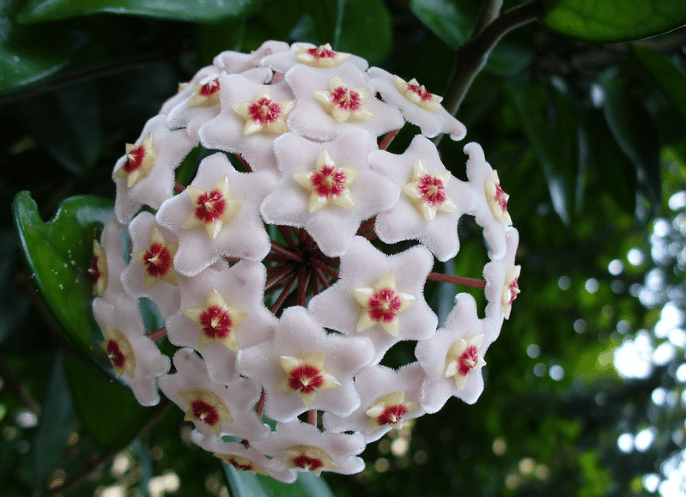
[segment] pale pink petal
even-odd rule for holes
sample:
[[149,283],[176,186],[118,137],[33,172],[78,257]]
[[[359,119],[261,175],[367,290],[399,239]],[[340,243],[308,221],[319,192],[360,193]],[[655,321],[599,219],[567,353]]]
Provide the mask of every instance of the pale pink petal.
[[485,295],[488,303],[485,310],[486,316],[494,321],[498,326],[498,330],[509,311],[504,310],[503,297],[503,291],[508,271],[515,266],[515,260],[519,239],[518,231],[512,227],[507,227],[505,234],[505,252],[503,258],[493,260],[485,265],[483,272],[484,279],[486,280]]
[[260,61],[273,54],[287,53],[291,50],[287,43],[279,41],[265,41],[259,48],[249,53],[243,53],[232,51],[224,51],[213,58],[213,65],[229,74],[241,73],[258,66],[268,64],[260,64]]
[[[267,56],[261,59],[261,64],[270,68],[278,73],[284,74],[294,66],[304,64],[297,59],[297,55],[301,52],[301,49],[313,49],[318,47],[310,43],[294,43],[290,48],[290,50]],[[368,62],[361,57],[349,53],[342,63],[349,63],[361,71],[365,71],[368,67]],[[337,70],[338,66],[330,68],[316,68],[321,71],[331,73]]]

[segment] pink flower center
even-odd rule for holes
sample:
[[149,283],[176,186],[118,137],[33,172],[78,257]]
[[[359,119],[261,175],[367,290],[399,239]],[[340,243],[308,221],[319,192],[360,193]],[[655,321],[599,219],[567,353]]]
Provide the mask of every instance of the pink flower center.
[[308,49],[307,53],[316,59],[329,58],[333,58],[336,56],[336,52],[328,49],[321,45],[320,47]]
[[228,312],[225,311],[222,307],[216,306],[210,306],[200,315],[200,322],[203,327],[202,330],[207,337],[213,339],[223,339],[227,337],[231,331],[232,320]]
[[395,290],[388,288],[383,288],[372,295],[369,300],[367,305],[370,318],[375,321],[392,322],[396,317],[402,305],[402,299],[396,294]]
[[200,89],[199,94],[204,97],[208,97],[212,95],[217,92],[220,88],[220,83],[218,79],[214,79],[204,84]]
[[194,417],[210,426],[212,426],[219,421],[219,416],[215,407],[199,399],[195,400],[191,403],[191,410]]
[[362,104],[360,94],[356,91],[350,90],[343,86],[341,86],[336,88],[330,93],[331,99],[335,106],[346,111],[353,112],[361,108]]
[[407,83],[407,89],[412,92],[419,96],[423,101],[432,101],[432,94],[425,89],[424,85],[418,85]]
[[254,469],[253,465],[249,463],[247,464],[243,464],[234,458],[233,457],[228,459],[228,462],[235,468],[239,470],[250,471]]
[[135,148],[128,152],[126,161],[123,166],[123,168],[126,173],[131,173],[135,171],[141,167],[144,158],[146,154],[145,146],[140,146]]
[[92,261],[88,270],[88,274],[89,273],[93,283],[96,284],[100,278],[101,274],[98,268],[98,264],[99,258],[96,254]]
[[159,243],[153,243],[145,253],[143,259],[145,264],[146,272],[153,277],[160,277],[165,275],[172,265],[172,259],[168,249],[163,245]]
[[290,372],[288,380],[289,387],[294,390],[307,394],[313,393],[317,388],[321,387],[324,381],[320,370],[313,366],[305,364],[295,368]]
[[196,204],[195,215],[200,221],[207,223],[213,222],[220,218],[223,213],[224,213],[226,205],[226,200],[222,193],[216,190],[212,190],[212,191],[204,193],[199,196]]
[[418,181],[418,190],[423,201],[433,206],[442,205],[446,199],[445,191],[444,193],[445,186],[441,180],[425,173]]
[[122,353],[117,341],[113,340],[109,340],[106,347],[109,358],[115,367],[120,369],[123,368],[126,362],[126,356]]
[[267,125],[271,124],[277,120],[281,113],[281,108],[279,104],[266,97],[263,97],[249,106],[248,113],[252,120],[262,125]]
[[324,165],[324,166],[315,171],[310,180],[312,185],[319,196],[329,198],[336,197],[344,191],[347,183],[345,174],[342,170],[330,165]]
[[462,376],[466,376],[474,367],[478,361],[478,355],[476,346],[471,345],[458,357],[457,361],[458,369],[458,373]]
[[394,424],[398,422],[407,412],[407,407],[403,404],[399,404],[397,405],[388,407],[378,416],[377,421],[378,425],[381,426],[388,424]]
[[507,200],[508,202],[507,196],[500,184],[495,184],[495,191],[494,200],[498,203],[504,213],[507,211]]
[[510,293],[509,305],[512,305],[514,301],[517,297],[520,292],[520,291],[518,283],[518,278],[515,278],[508,286]]
[[323,467],[323,463],[320,459],[309,457],[303,454],[301,454],[293,459],[292,462],[294,466],[305,469],[310,471],[314,471],[322,467]]

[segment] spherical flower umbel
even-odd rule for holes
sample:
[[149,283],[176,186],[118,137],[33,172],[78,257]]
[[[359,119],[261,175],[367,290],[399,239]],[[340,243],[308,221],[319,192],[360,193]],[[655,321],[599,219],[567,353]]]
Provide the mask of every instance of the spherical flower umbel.
[[[192,429],[191,440],[232,467],[292,483],[300,471],[354,474],[365,468],[360,455],[367,445],[408,421],[439,410],[451,396],[473,404],[484,390],[485,353],[498,336],[520,290],[520,266],[514,263],[519,237],[508,211],[509,196],[478,143],[465,145],[467,181],[460,180],[459,164],[444,162],[431,138],[442,133],[460,141],[467,129],[441,106],[441,98],[414,79],[394,75],[327,44],[267,42],[251,54],[223,51],[167,101],[112,168],[116,185],[115,214],[93,245],[93,260],[87,270],[93,279],[94,313],[103,337],[93,344],[109,361],[114,374],[130,384],[141,405],[158,404],[160,391],[180,408]],[[458,223],[466,214],[482,227],[489,260],[482,271],[484,280],[437,272],[459,254]],[[445,323],[439,323],[438,306],[427,292],[436,281],[483,290],[487,303],[482,318],[472,295],[459,292]],[[407,121],[422,131],[407,146],[388,146]],[[144,323],[162,319],[164,326],[146,334]]]

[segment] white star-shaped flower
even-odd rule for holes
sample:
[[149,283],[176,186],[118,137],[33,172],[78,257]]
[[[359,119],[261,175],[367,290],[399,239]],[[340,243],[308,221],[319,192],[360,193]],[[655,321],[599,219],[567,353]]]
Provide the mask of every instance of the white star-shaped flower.
[[395,183],[403,191],[397,204],[387,211],[379,214],[376,219],[375,230],[381,240],[387,243],[394,243],[409,239],[417,239],[443,261],[453,258],[459,250],[459,240],[457,230],[460,217],[473,208],[475,200],[474,189],[467,183],[463,182],[452,176],[442,163],[438,152],[434,144],[424,136],[416,136],[402,155],[397,155],[381,150],[373,152],[369,157],[372,169],[385,175]]
[[519,238],[518,231],[514,228],[508,227],[505,233],[505,255],[500,259],[493,259],[484,267],[483,274],[486,281],[485,294],[488,303],[486,307],[486,316],[491,318],[497,323],[502,323],[504,319],[509,319],[512,305],[520,291],[518,280],[521,266],[515,265],[515,259]]
[[269,428],[263,424],[259,416],[254,412],[253,408],[260,398],[260,388],[253,382],[245,378],[241,378],[229,383],[221,384],[213,382],[208,375],[205,362],[190,349],[177,350],[174,356],[173,362],[177,372],[160,378],[159,385],[164,394],[186,413],[185,419],[194,423],[196,430],[209,437],[228,435],[255,440],[265,438],[269,433]]
[[[392,256],[387,256],[376,248],[365,238],[357,236],[352,241],[346,253],[342,255],[338,281],[328,289],[312,298],[309,308],[313,316],[324,326],[346,334],[368,337],[375,347],[374,361],[378,362],[392,345],[400,340],[419,340],[429,338],[436,330],[437,318],[423,297],[423,288],[434,261],[430,253],[423,247],[417,246]],[[386,301],[391,292],[381,292],[392,287],[392,297]]]
[[265,414],[272,419],[282,422],[290,421],[309,409],[329,411],[345,416],[359,407],[359,398],[353,386],[353,376],[371,361],[373,352],[371,344],[365,337],[343,337],[328,333],[301,307],[289,307],[283,312],[272,341],[241,350],[238,355],[237,368],[241,374],[260,383],[266,392]]
[[455,396],[470,404],[475,402],[483,390],[483,381],[481,369],[485,364],[483,357],[488,347],[496,337],[496,327],[491,319],[479,319],[477,315],[476,302],[470,294],[461,293],[456,296],[456,305],[448,316],[445,326],[437,331],[434,337],[418,343],[415,352],[418,360],[426,375],[422,388],[421,406],[430,414],[439,410],[451,396]]
[[138,307],[138,301],[122,295],[114,305],[107,302],[97,297],[92,305],[95,318],[103,333],[105,340],[100,344],[108,355],[117,376],[125,376],[133,391],[139,403],[146,406],[156,405],[159,401],[159,395],[157,387],[157,378],[167,373],[171,364],[168,358],[161,353],[153,341],[145,335],[145,330]]
[[264,305],[264,288],[266,280],[266,269],[261,262],[241,261],[231,266],[221,269],[207,268],[195,277],[182,279],[180,283],[181,299],[180,310],[167,320],[168,339],[176,346],[195,347],[205,360],[211,379],[220,382],[230,382],[238,378],[235,363],[238,350],[256,345],[271,339],[278,320]]
[[345,130],[351,128],[364,129],[376,137],[402,127],[404,120],[398,110],[376,98],[369,89],[368,76],[349,63],[342,63],[335,72],[325,71],[303,65],[296,66],[286,73],[285,79],[295,94],[298,104],[289,117],[288,123],[291,130],[307,138],[319,141],[330,141]]
[[[275,141],[274,148],[278,159],[281,178],[277,185],[261,206],[262,215],[265,221],[271,224],[304,227],[325,254],[332,257],[341,255],[358,229],[362,221],[388,209],[398,201],[399,189],[383,176],[370,170],[367,159],[370,153],[377,148],[375,139],[365,131],[352,129],[343,133],[331,142],[320,144],[291,133],[285,134]],[[334,164],[331,170],[317,169],[317,164]],[[321,154],[325,148],[327,155]]]
[[[205,122],[199,130],[200,141],[205,148],[224,151],[241,155],[253,171],[276,170],[276,161],[273,150],[273,143],[276,137],[286,131],[285,127],[290,120],[283,120],[293,107],[294,97],[289,86],[283,81],[269,85],[268,94],[264,93],[264,87],[239,75],[230,75],[225,77],[225,83],[221,89],[221,112],[214,118]],[[233,104],[238,104],[238,110],[234,109]],[[253,114],[249,111],[254,104]],[[273,103],[278,107],[278,113]],[[245,117],[240,116],[239,110]]]
[[[216,153],[204,159],[201,163],[197,174],[190,186],[183,192],[166,202],[157,213],[158,223],[178,235],[179,245],[174,261],[177,272],[191,277],[226,256],[252,260],[261,260],[270,251],[270,241],[259,213],[259,205],[273,187],[276,179],[274,174],[268,171],[252,173],[237,172],[223,153]],[[207,200],[211,203],[220,197],[227,202],[224,206],[224,211],[230,214],[222,218],[213,219],[218,207],[205,208],[202,196],[206,194],[200,192],[209,192]],[[219,184],[218,195],[211,194]],[[228,197],[228,184],[231,192]],[[192,217],[198,218],[197,223]]]
[[216,239],[224,226],[232,220],[242,207],[241,203],[230,196],[229,175],[225,175],[208,190],[194,186],[187,187],[189,196],[194,206],[193,211],[189,214],[181,225],[182,228],[192,228],[203,227],[211,239]]
[[420,127],[423,135],[431,138],[441,133],[448,133],[452,139],[458,141],[464,138],[466,134],[466,127],[442,107],[440,97],[429,92],[414,79],[407,82],[401,78],[377,67],[369,68],[368,73],[371,77],[370,86],[372,90],[380,93],[384,101],[399,108],[406,120]]
[[114,167],[113,176],[116,186],[115,213],[120,223],[127,224],[144,204],[158,210],[164,201],[173,196],[174,171],[182,162],[188,153],[197,145],[197,141],[190,138],[184,130],[168,130],[165,116],[156,116],[147,122],[139,139],[133,144],[126,144],[126,154],[118,160]]

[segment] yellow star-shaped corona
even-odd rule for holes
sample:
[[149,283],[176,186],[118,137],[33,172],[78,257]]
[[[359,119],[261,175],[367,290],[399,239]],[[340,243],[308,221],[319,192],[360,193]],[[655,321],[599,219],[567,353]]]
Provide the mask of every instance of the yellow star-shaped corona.
[[105,339],[100,345],[106,352],[113,366],[117,378],[124,373],[132,380],[134,376],[135,366],[135,355],[129,341],[120,331],[106,325],[102,328]]
[[102,296],[107,286],[108,280],[108,276],[107,257],[104,249],[97,240],[93,240],[93,252],[94,258],[87,272],[90,274],[93,281],[93,294],[97,296]]
[[394,76],[395,85],[398,90],[406,99],[425,110],[432,112],[436,112],[442,107],[440,103],[442,101],[442,97],[428,92],[424,86],[419,84],[415,78],[407,82],[398,76]]
[[193,90],[194,94],[187,103],[188,106],[193,107],[212,107],[220,103],[220,78],[226,75],[225,71],[222,72],[203,84],[197,84],[193,85]]
[[239,351],[239,342],[235,328],[245,320],[247,312],[237,307],[228,305],[224,298],[215,288],[211,288],[204,307],[192,307],[183,309],[184,313],[193,321],[201,326],[197,348],[201,349],[216,342],[220,343],[234,351]]
[[297,60],[312,67],[321,68],[331,68],[339,66],[342,62],[348,58],[351,54],[347,53],[333,51],[331,45],[328,43],[315,48],[309,48],[304,45],[298,45],[297,49],[299,53],[296,55]]
[[128,188],[130,188],[138,182],[148,176],[152,170],[155,164],[156,153],[153,144],[153,139],[152,134],[148,134],[140,145],[126,144],[125,148],[126,154],[126,159],[123,165],[114,173],[112,177],[118,179],[125,179]]
[[294,179],[303,187],[311,192],[309,199],[309,212],[313,213],[330,204],[349,209],[355,206],[349,187],[355,180],[358,174],[358,168],[352,167],[337,168],[327,149],[322,149],[317,159],[314,171],[304,171],[293,174]]
[[188,193],[194,208],[181,225],[182,228],[190,228],[203,227],[211,239],[216,239],[219,234],[226,224],[241,210],[242,206],[241,202],[232,198],[229,194],[229,177],[225,175],[208,190],[193,186],[187,188]]
[[417,301],[416,297],[396,290],[396,281],[394,271],[390,270],[386,273],[371,287],[360,287],[353,290],[354,297],[362,308],[357,325],[357,332],[364,332],[378,324],[381,325],[382,329],[391,335],[397,337],[399,333],[399,314]]
[[145,288],[147,291],[161,281],[165,281],[170,284],[176,286],[177,284],[177,274],[173,266],[173,260],[179,244],[167,241],[156,226],[151,231],[149,244],[148,248],[139,250],[131,253],[131,257],[144,267],[145,272],[144,281]]
[[263,86],[256,95],[252,102],[240,103],[232,104],[232,107],[237,114],[245,120],[243,131],[244,136],[260,133],[281,134],[287,132],[288,128],[285,119],[295,106],[295,100],[274,101],[267,87]]
[[299,358],[291,356],[280,356],[279,359],[281,366],[285,374],[275,387],[275,392],[297,392],[300,396],[306,406],[310,408],[319,390],[335,388],[342,386],[334,376],[327,372],[325,368],[325,355],[322,351],[307,356],[303,358]]
[[374,117],[372,113],[364,106],[364,103],[370,95],[370,90],[365,88],[355,89],[348,89],[341,79],[337,76],[333,76],[330,82],[329,91],[313,91],[314,96],[322,106],[337,122],[356,121],[365,120]]
[[268,475],[266,469],[252,460],[248,458],[240,456],[229,454],[214,453],[213,455],[226,463],[231,465],[239,471],[245,471],[266,476]]
[[388,425],[399,428],[402,424],[403,416],[408,413],[417,409],[420,406],[414,401],[405,400],[405,394],[402,392],[394,392],[378,399],[367,409],[366,414],[370,419],[368,426],[367,433],[368,434],[383,426]]
[[420,159],[416,159],[412,177],[409,183],[403,186],[402,190],[428,222],[432,222],[435,218],[437,211],[454,212],[457,210],[457,206],[445,191],[451,176],[448,170],[432,175],[431,175]]
[[201,422],[205,424],[215,436],[220,437],[222,423],[233,423],[234,420],[228,408],[222,399],[215,392],[204,390],[191,390],[187,391],[179,392],[179,396],[187,403],[189,407],[183,421]]
[[322,470],[326,468],[336,468],[337,466],[327,452],[320,448],[306,445],[295,445],[281,451],[282,455],[286,458],[286,467],[303,469],[319,476]]

